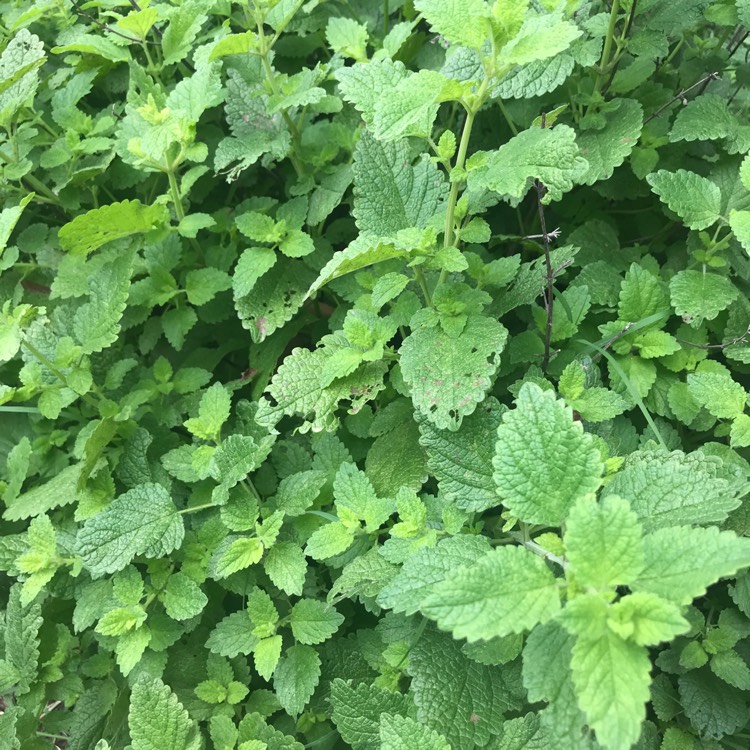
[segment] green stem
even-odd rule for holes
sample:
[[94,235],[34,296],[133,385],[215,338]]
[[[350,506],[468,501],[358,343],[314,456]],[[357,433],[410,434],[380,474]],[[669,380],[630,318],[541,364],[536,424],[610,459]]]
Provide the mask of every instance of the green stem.
[[248,478],[241,481],[241,483],[245,490],[260,503],[262,499],[253,482]]
[[[21,344],[37,359],[56,377],[58,378],[65,387],[73,390],[68,384],[66,376],[36,347],[24,339]],[[81,399],[96,409],[98,409],[98,402],[88,394],[79,394]]]
[[[275,73],[270,63],[268,56],[273,42],[267,44],[263,29],[263,23],[259,22],[257,26],[261,52],[260,57],[267,81],[274,96],[278,96],[280,93]],[[297,157],[297,153],[301,139],[300,132],[297,126],[290,116],[286,108],[282,108],[280,112],[289,131],[292,139],[292,144],[293,150],[289,157],[292,164],[298,177],[302,176],[304,172],[302,166]]]
[[432,300],[427,284],[425,275],[421,268],[415,266],[414,271],[415,278],[420,287],[426,302],[428,306],[432,307],[433,305]]
[[199,512],[207,509],[219,507],[216,503],[211,502],[203,504],[182,509],[178,511],[179,514],[184,515]]
[[603,86],[609,72],[610,64],[610,59],[615,32],[615,29],[618,18],[620,7],[620,0],[613,0],[612,7],[610,13],[608,29],[604,44],[602,55],[592,95],[592,100],[587,109],[586,114],[590,111],[593,102],[601,92]]
[[185,217],[184,209],[182,203],[182,198],[173,167],[171,167],[167,172],[169,181],[170,193],[175,207],[175,211],[178,221],[182,221]]
[[[490,76],[485,76],[472,106],[467,107],[467,114],[463,129],[455,164],[454,169],[459,171],[464,169],[472,130],[476,115],[483,105],[486,98],[490,80]],[[455,213],[460,187],[460,181],[454,180],[451,185],[446,212],[443,246],[445,248],[452,246],[454,239],[454,229]],[[438,285],[442,284],[448,274],[444,269],[440,274]]]

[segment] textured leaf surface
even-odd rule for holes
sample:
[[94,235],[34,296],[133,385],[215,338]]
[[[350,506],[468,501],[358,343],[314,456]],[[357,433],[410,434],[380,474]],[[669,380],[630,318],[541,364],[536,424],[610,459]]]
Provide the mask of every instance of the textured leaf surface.
[[408,146],[404,141],[383,143],[376,140],[365,130],[355,149],[354,162],[354,216],[362,233],[380,237],[392,236],[401,229],[412,227],[422,228],[437,211],[446,193],[446,185],[443,177],[436,165],[425,157],[412,166]]
[[582,184],[591,185],[600,180],[610,178],[616,167],[620,166],[632,151],[640,136],[643,123],[643,111],[640,103],[632,99],[619,99],[610,103],[611,107],[617,102],[617,108],[606,112],[606,124],[603,129],[585,131],[577,137],[580,153],[589,163],[588,170],[578,179]]
[[167,555],[181,545],[184,534],[183,522],[169,494],[163,486],[155,484],[145,484],[134,488],[121,495],[103,511],[86,521],[77,538],[77,551],[92,576],[97,577],[123,569],[136,555],[159,557]]
[[476,411],[464,419],[457,431],[439,430],[427,419],[423,417],[420,422],[421,444],[427,452],[427,460],[430,471],[438,480],[441,492],[458,507],[473,512],[480,512],[496,506],[500,503],[494,483],[492,461],[494,454],[494,445],[486,437],[495,434],[500,423],[503,410],[497,401],[490,397],[477,407]]
[[485,746],[492,736],[501,733],[503,712],[515,706],[515,700],[504,680],[501,668],[484,666],[470,660],[462,653],[460,644],[447,635],[426,631],[410,652],[408,671],[412,678],[411,688],[417,708],[417,719],[443,736],[455,747]]
[[540,15],[527,18],[518,33],[503,47],[498,58],[501,64],[524,65],[540,60],[546,59],[566,50],[574,40],[581,36],[581,31],[571,22],[564,20],[551,18]]
[[677,273],[671,280],[669,285],[672,304],[677,315],[681,316],[694,327],[698,326],[705,320],[713,320],[736,299],[738,292],[730,280],[725,277],[704,271],[690,270],[685,270]]
[[579,704],[596,733],[599,743],[613,750],[628,750],[640,735],[642,723],[646,715],[645,704],[649,697],[650,671],[650,662],[646,648],[624,640],[606,629],[598,639],[578,638],[572,650],[571,668]]
[[378,596],[378,603],[385,608],[410,615],[418,611],[424,601],[434,589],[446,576],[464,566],[472,566],[490,550],[489,544],[481,537],[462,535],[443,540],[435,547],[423,549],[409,559],[392,581],[385,586]]
[[664,527],[695,523],[700,524],[722,520],[740,503],[729,490],[727,481],[716,476],[717,464],[698,453],[686,455],[678,450],[670,454],[645,451],[631,455],[625,467],[615,475],[606,488],[605,494],[615,494],[627,499],[646,531]]
[[584,433],[580,424],[573,421],[571,409],[556,399],[552,392],[544,391],[534,384],[525,384],[519,393],[515,409],[505,414],[497,433],[497,440],[493,462],[495,483],[502,502],[512,513],[525,522],[559,525],[579,498],[596,490],[600,484],[603,467],[600,456],[590,436]]
[[292,716],[300,714],[311,697],[320,678],[320,658],[312,647],[305,645],[296,645],[289,648],[279,662],[274,674],[273,682],[277,697],[283,708]]
[[713,140],[732,136],[737,126],[737,120],[729,111],[726,99],[714,94],[701,94],[678,111],[669,134],[670,141],[675,142],[682,141]]
[[417,0],[414,4],[417,11],[423,15],[433,30],[451,43],[458,44],[474,49],[480,49],[488,34],[487,19],[489,15],[489,9],[483,0]]
[[721,203],[721,194],[719,188],[707,179],[695,173],[681,169],[674,172],[660,170],[647,176],[647,180],[652,189],[683,222],[689,229],[704,229],[712,225],[720,217]]
[[420,608],[427,617],[437,621],[440,628],[451,631],[455,638],[465,638],[470,642],[522,632],[551,618],[561,606],[556,580],[544,561],[525,548],[508,546],[492,550],[472,565],[449,573],[443,581],[434,585]]
[[483,399],[499,363],[499,356],[505,345],[508,334],[507,329],[494,320],[480,316],[471,316],[459,338],[450,337],[438,328],[419,328],[406,339],[400,349],[400,363],[404,380],[409,384],[415,408],[439,429],[458,429],[464,416],[471,414]]
[[97,208],[80,215],[60,229],[59,236],[61,246],[72,254],[85,255],[109,242],[139,233],[143,233],[163,224],[166,220],[167,215],[165,207],[159,203],[147,207],[137,200],[127,200]]
[[382,379],[386,366],[383,362],[366,363],[351,375],[339,379],[326,388],[320,387],[320,369],[326,357],[324,350],[295,349],[279,368],[266,392],[276,403],[272,403],[267,397],[261,400],[256,419],[262,426],[273,427],[283,415],[298,415],[307,420],[301,429],[318,431],[334,427],[337,422],[334,412],[342,400],[350,400],[353,409],[373,397],[383,386]]
[[485,166],[471,173],[469,179],[469,186],[485,187],[517,202],[527,193],[533,179],[537,179],[548,189],[544,201],[559,200],[588,169],[588,163],[580,154],[574,130],[564,125],[559,125],[551,129],[534,128],[521,132],[489,156]]
[[380,720],[381,750],[450,750],[450,746],[444,738],[436,732],[418,723],[412,718],[395,715],[383,714]]
[[610,494],[599,503],[589,497],[582,498],[573,506],[566,522],[565,544],[566,554],[577,581],[583,586],[603,590],[629,583],[642,571],[644,563],[642,531],[635,513],[631,510],[628,501]]
[[188,713],[168,686],[159,680],[150,680],[146,679],[137,682],[132,689],[128,721],[133,750],[192,750],[201,746],[200,737],[194,733],[194,727]]
[[750,540],[738,537],[732,532],[722,532],[715,528],[693,528],[683,526],[660,529],[644,537],[645,566],[643,570],[631,586],[635,590],[649,591],[678,604],[687,604],[705,592],[706,588],[720,578],[731,575],[740,569],[750,565]]
[[397,716],[404,716],[413,711],[413,706],[409,697],[401,693],[393,692],[374,685],[363,683],[352,685],[339,678],[334,680],[331,685],[331,702],[333,709],[332,718],[343,740],[355,750],[380,750],[380,719],[382,715]]

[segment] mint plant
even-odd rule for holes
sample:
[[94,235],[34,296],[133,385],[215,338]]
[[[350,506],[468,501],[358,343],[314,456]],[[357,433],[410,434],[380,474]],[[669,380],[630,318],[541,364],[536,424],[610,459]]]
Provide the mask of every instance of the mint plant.
[[750,356],[750,130],[746,120],[750,5],[746,0],[405,0],[248,0],[60,2],[6,0],[0,4],[0,500],[0,749],[141,750],[521,750],[742,750],[750,742],[750,414],[747,409]]

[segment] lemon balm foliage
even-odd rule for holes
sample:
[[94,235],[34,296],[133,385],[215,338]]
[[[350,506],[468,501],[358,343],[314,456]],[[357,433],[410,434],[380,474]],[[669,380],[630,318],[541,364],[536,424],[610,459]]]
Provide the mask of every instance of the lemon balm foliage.
[[521,750],[733,750],[750,744],[750,126],[746,125],[750,4],[744,0],[336,0],[105,0],[85,3],[3,0],[0,11],[0,750],[303,750]]

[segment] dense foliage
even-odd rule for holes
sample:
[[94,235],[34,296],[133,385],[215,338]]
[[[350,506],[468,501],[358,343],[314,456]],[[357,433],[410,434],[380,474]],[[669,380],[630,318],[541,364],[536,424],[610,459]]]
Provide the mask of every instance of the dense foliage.
[[0,376],[0,608],[0,749],[137,750],[473,750],[715,750],[750,747],[750,416],[747,412],[750,365],[750,166],[748,0],[89,0],[0,0]]

